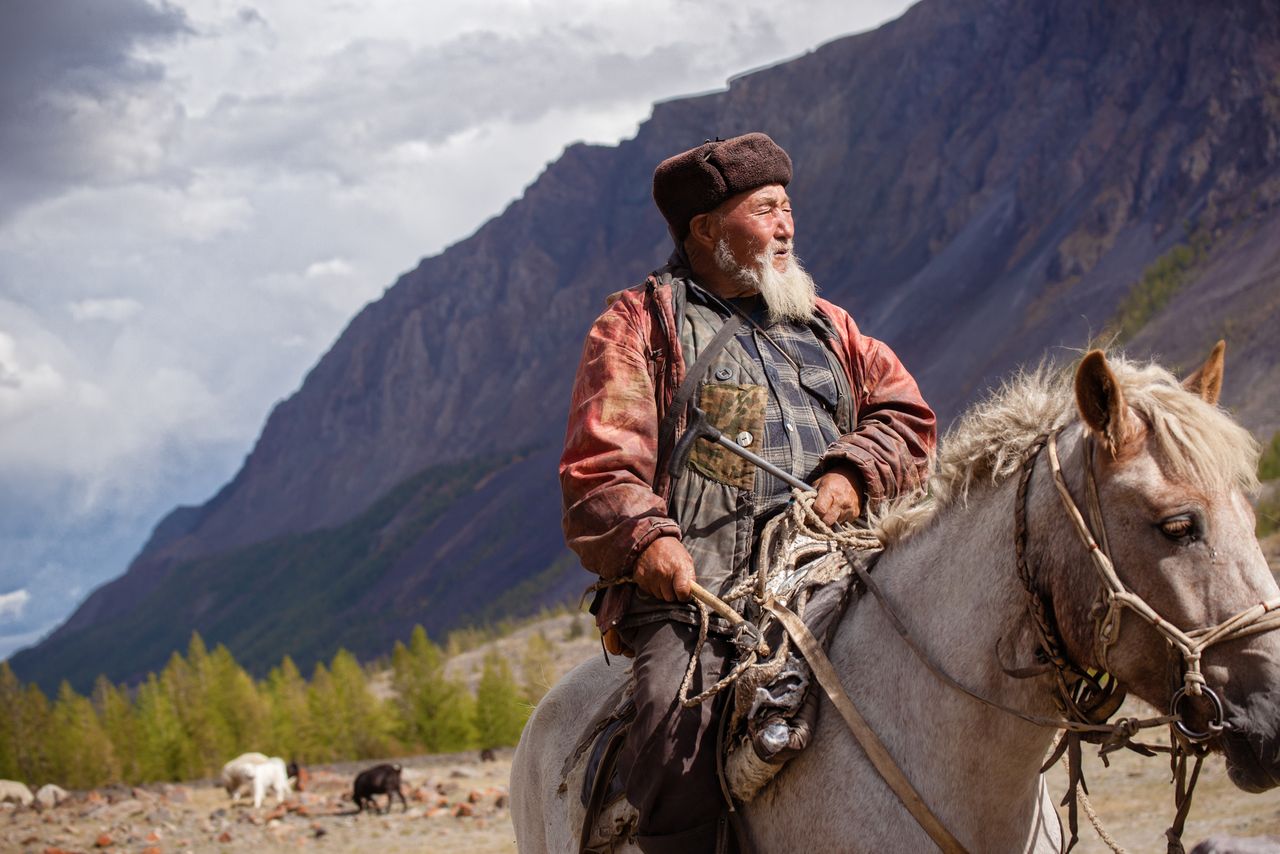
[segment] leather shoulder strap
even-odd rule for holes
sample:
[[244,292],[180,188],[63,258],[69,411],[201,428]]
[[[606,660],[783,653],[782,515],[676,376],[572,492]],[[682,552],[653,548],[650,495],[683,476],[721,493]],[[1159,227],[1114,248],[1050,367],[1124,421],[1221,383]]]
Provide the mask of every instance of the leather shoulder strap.
[[684,380],[678,388],[659,428],[658,449],[658,459],[663,460],[671,448],[677,426],[706,370],[736,332],[741,324],[741,317],[735,313],[730,314],[716,334],[702,350],[694,364],[686,373]]

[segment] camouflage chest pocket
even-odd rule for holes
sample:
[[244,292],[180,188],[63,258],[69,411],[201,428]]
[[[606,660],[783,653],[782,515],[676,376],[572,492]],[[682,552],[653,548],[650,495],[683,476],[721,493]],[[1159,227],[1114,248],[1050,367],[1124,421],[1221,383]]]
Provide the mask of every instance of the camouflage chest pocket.
[[[761,453],[760,445],[764,437],[767,388],[761,385],[726,384],[704,384],[700,391],[700,406],[706,413],[708,422],[720,430],[728,439],[757,454]],[[720,446],[703,439],[694,445],[689,458],[689,465],[696,471],[713,480],[748,491],[754,489],[756,466]]]

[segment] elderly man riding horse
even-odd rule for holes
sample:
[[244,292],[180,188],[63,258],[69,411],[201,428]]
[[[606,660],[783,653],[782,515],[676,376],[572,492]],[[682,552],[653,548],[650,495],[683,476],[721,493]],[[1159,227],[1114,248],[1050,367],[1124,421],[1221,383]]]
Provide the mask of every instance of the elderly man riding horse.
[[[696,443],[683,469],[669,474],[667,465],[694,403],[725,436],[817,489],[816,511],[828,524],[856,521],[868,504],[921,487],[935,443],[935,417],[913,379],[887,345],[863,335],[847,312],[821,298],[792,250],[795,230],[787,188],[792,176],[792,160],[768,135],[755,133],[707,143],[663,161],[654,172],[653,195],[676,243],[671,258],[644,283],[616,294],[588,333],[575,383],[560,471],[566,539],[586,567],[607,581],[627,577],[634,583],[607,587],[594,605],[608,650],[633,655],[635,718],[619,758],[620,780],[640,815],[638,843],[645,852],[703,852],[715,848],[723,800],[716,777],[715,736],[720,703],[684,708],[677,698],[698,634],[699,614],[689,599],[694,580],[715,594],[723,591],[749,573],[761,529],[790,499],[790,486],[714,443]],[[733,664],[727,622],[711,620],[711,640],[703,646],[694,690],[715,683]]]

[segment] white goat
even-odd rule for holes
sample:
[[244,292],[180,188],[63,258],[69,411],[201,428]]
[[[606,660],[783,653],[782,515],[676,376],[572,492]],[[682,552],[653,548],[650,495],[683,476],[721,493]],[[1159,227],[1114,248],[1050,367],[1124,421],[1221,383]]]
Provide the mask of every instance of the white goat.
[[264,796],[268,789],[274,790],[278,804],[282,803],[286,797],[291,794],[291,788],[287,768],[282,758],[272,757],[265,762],[250,767],[250,773],[252,778],[253,800],[255,809],[261,807]]
[[244,789],[252,783],[253,777],[250,768],[268,762],[268,757],[261,753],[251,752],[243,754],[228,762],[223,767],[221,777],[221,783],[233,801],[237,800]]
[[0,780],[0,803],[14,802],[22,806],[30,806],[35,798],[28,787],[23,783],[10,780]]

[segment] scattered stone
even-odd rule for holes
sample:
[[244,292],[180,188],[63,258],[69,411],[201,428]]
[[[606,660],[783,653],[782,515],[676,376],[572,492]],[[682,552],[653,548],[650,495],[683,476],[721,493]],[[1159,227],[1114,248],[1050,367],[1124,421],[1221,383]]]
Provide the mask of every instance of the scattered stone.
[[161,849],[157,846],[150,846],[142,850],[141,854],[161,854]]
[[322,825],[315,821],[311,826],[315,838],[320,838],[326,835],[328,832]]
[[130,788],[121,784],[113,784],[100,790],[106,798],[108,803],[115,804],[121,801],[132,799],[132,792]]
[[161,841],[161,835],[157,830],[153,830],[147,834],[145,840],[150,843],[157,843]]
[[465,778],[473,778],[476,776],[476,772],[471,769],[458,767],[451,770],[449,776],[456,779]]
[[501,810],[507,808],[509,800],[508,795],[504,793],[498,796],[495,801],[495,808]]
[[304,767],[298,770],[296,790],[299,791],[304,791],[311,785],[311,773]]
[[452,813],[454,817],[472,817],[474,814],[474,808],[472,804],[466,802],[457,804]]
[[105,833],[98,836],[95,842],[95,847],[100,848],[108,848],[114,844],[112,837]]
[[229,831],[223,831],[217,838],[218,842],[225,844],[229,844],[232,840],[232,836]]
[[291,835],[296,829],[293,825],[278,821],[268,824],[268,830],[272,835],[278,839]]
[[[73,852],[54,846],[44,848],[42,854],[75,854]],[[27,841],[22,844],[29,844]]]
[[169,784],[163,787],[162,792],[164,797],[176,803],[188,803],[191,799],[191,791],[187,786]]

